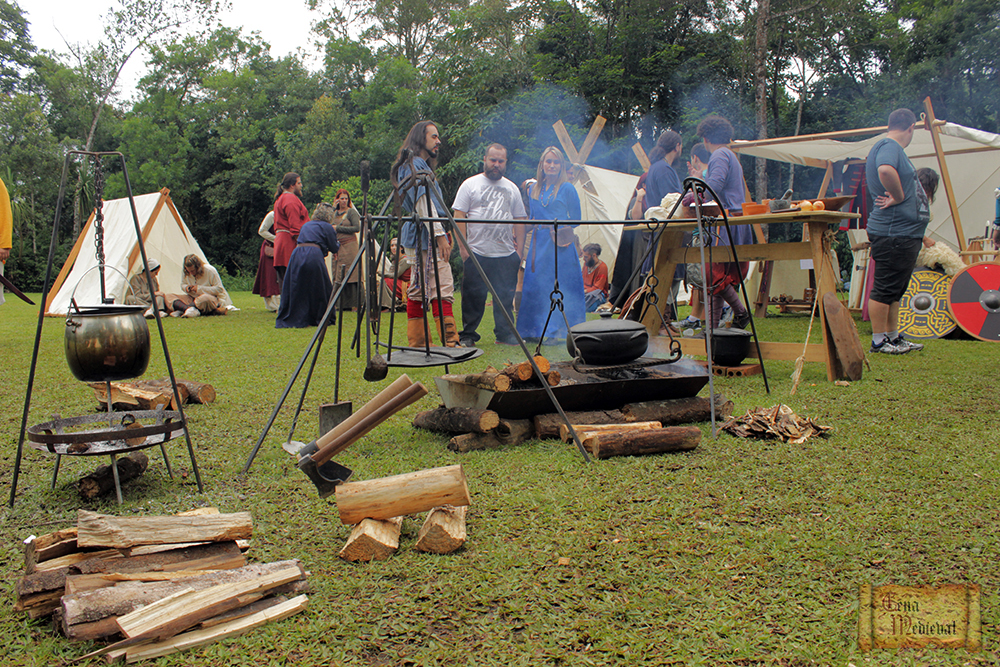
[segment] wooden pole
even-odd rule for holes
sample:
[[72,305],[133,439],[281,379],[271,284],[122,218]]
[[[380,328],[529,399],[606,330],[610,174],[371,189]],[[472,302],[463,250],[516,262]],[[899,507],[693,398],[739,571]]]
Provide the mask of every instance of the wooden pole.
[[632,147],[633,152],[642,167],[644,172],[649,170],[651,164],[646,153],[639,142],[636,142]]
[[941,179],[944,185],[960,251],[964,252],[968,249],[964,231],[961,222],[957,203],[940,138],[940,123],[936,122],[930,96],[924,99],[925,114],[924,122],[930,133],[940,169]]

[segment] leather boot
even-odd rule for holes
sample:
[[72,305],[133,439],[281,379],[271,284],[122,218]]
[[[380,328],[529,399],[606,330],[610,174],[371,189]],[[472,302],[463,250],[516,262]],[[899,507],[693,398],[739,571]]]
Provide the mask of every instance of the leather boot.
[[408,346],[421,348],[425,346],[425,342],[424,319],[407,319],[407,338]]
[[[445,335],[444,346],[449,347],[458,347],[460,339],[457,329],[454,317],[452,316],[445,316],[444,321],[445,328],[444,331]],[[435,317],[435,331],[440,333],[441,329],[439,320]]]

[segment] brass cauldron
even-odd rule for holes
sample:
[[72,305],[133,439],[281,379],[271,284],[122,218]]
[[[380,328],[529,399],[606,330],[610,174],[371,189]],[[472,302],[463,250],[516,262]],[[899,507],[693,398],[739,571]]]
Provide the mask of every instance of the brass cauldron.
[[145,306],[113,305],[78,307],[74,304],[70,308],[66,322],[65,339],[65,351],[68,364],[74,376],[83,382],[99,382],[123,380],[143,375],[148,365],[150,354],[150,333],[144,316]]

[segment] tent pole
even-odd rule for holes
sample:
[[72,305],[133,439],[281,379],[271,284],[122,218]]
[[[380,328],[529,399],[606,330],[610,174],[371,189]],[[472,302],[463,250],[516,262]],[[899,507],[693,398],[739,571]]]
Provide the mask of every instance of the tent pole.
[[939,132],[939,124],[935,118],[931,100],[929,96],[924,101],[925,115],[924,120],[925,126],[930,132],[940,171],[941,179],[944,185],[960,252],[964,252],[968,249],[964,231],[960,220],[958,208],[953,188],[942,147]]

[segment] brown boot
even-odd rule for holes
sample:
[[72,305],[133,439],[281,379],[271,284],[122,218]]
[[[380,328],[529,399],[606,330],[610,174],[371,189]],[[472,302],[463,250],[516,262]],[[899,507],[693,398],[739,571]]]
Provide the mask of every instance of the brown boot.
[[[452,316],[445,316],[444,320],[445,330],[444,328],[445,336],[444,345],[447,347],[458,347],[460,339],[457,329],[454,317]],[[435,329],[438,333],[441,331],[439,319],[435,319]]]
[[425,340],[424,319],[407,319],[407,338],[408,346],[413,347],[418,347],[423,348],[425,345]]

